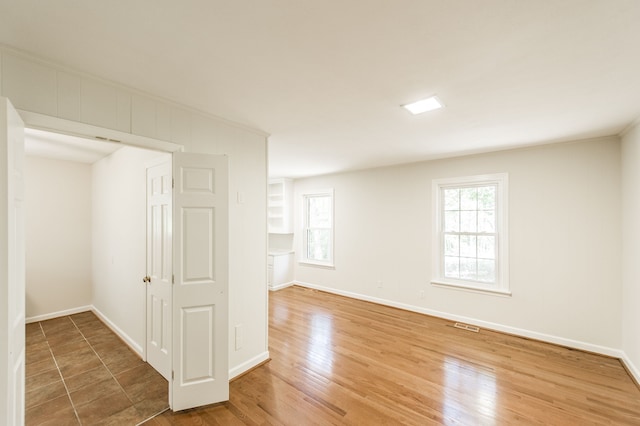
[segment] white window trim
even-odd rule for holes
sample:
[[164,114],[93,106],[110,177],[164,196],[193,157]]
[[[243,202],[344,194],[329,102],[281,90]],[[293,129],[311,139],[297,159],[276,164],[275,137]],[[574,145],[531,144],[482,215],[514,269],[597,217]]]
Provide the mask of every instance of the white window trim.
[[[508,173],[503,173],[439,179],[433,179],[432,184],[433,226],[432,235],[432,285],[440,287],[448,287],[467,291],[511,296],[509,283],[508,210]],[[444,277],[444,270],[442,227],[442,204],[441,189],[449,187],[458,187],[468,185],[479,185],[482,184],[497,184],[496,204],[496,222],[498,233],[497,245],[498,251],[496,270],[496,284],[486,284],[464,280],[458,280]]]
[[[301,244],[299,264],[319,267],[331,269],[335,269],[334,262],[335,230],[335,205],[334,188],[328,189],[302,192],[301,196],[302,204],[301,214],[302,212],[301,229]],[[331,197],[331,238],[329,250],[330,250],[329,261],[325,262],[307,259],[307,248],[306,217],[306,197],[311,196],[327,196],[327,195]]]

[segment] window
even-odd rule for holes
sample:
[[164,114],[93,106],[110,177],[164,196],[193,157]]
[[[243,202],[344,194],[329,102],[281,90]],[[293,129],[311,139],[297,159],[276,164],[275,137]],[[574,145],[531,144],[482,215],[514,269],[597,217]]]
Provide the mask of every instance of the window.
[[303,239],[302,262],[307,263],[333,267],[333,190],[327,190],[318,192],[303,194],[303,208],[304,220]]
[[509,294],[508,276],[507,191],[508,180],[507,173],[449,179],[433,180],[434,228],[434,275],[431,283],[438,285],[446,285],[485,291]]

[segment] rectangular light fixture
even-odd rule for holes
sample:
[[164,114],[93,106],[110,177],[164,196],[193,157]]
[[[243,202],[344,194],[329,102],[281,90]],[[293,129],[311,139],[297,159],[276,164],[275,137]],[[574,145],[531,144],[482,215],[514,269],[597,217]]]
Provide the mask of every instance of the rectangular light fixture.
[[436,96],[431,96],[431,97],[411,103],[402,106],[414,115],[442,108],[444,106]]

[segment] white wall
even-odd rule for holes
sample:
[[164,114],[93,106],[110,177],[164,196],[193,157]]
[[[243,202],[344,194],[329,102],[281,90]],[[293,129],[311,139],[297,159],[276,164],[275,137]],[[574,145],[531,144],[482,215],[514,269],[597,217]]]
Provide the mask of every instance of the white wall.
[[640,258],[640,125],[635,125],[624,134],[622,141],[622,223],[623,234],[622,243],[623,248],[622,273],[622,348],[626,356],[625,361],[632,370],[636,378],[640,379],[640,279],[637,268]]
[[93,214],[92,228],[93,234],[92,248],[93,260],[92,280],[93,286],[93,306],[127,336],[129,341],[141,354],[145,344],[146,308],[146,288],[141,279],[146,275],[146,166],[148,161],[163,156],[170,160],[169,154],[129,147],[125,147],[93,164],[92,170]]
[[91,250],[91,166],[87,164],[34,157],[25,157],[25,191],[26,285],[26,318],[55,315],[60,312],[89,306],[92,300],[91,283],[91,269],[92,265]]
[[[451,318],[463,317],[478,324],[589,349],[613,353],[621,347],[621,307],[620,144],[617,137],[449,159],[305,179],[295,181],[296,229],[300,230],[300,194],[306,190],[335,188],[335,270],[300,265],[296,265],[296,281],[335,291]],[[431,286],[432,225],[431,185],[433,179],[491,173],[509,172],[510,268],[511,298]],[[383,281],[383,288],[377,288],[377,280]],[[298,239],[296,249],[301,252]],[[424,290],[424,299],[418,296]]]

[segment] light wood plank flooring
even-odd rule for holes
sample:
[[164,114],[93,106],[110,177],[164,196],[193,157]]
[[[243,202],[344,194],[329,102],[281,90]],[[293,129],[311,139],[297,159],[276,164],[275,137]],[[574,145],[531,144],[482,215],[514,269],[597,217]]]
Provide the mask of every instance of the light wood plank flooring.
[[168,408],[168,382],[136,354],[90,311],[26,325],[26,425],[135,425]]
[[233,381],[230,386],[230,401],[179,413],[166,412],[146,423],[150,425],[331,425],[436,425],[499,425],[522,424],[566,425],[640,425],[640,391],[622,366],[619,360],[485,330],[475,333],[453,328],[451,322],[414,313],[297,287],[292,287],[270,294],[270,362]]

